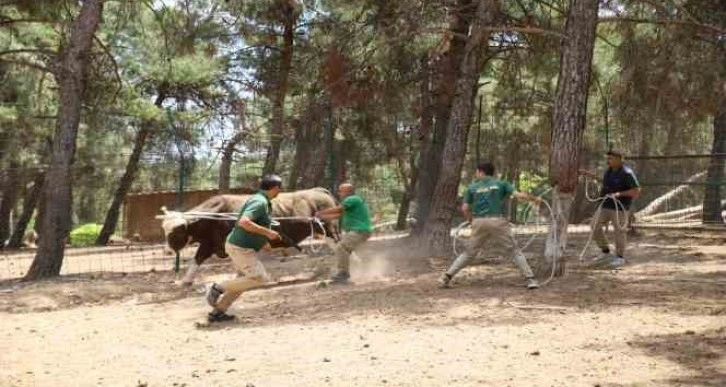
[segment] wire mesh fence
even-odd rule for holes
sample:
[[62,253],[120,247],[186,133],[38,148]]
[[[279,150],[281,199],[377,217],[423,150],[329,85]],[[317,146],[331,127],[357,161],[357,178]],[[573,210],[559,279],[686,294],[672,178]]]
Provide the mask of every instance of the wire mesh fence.
[[[134,272],[154,270],[170,270],[174,264],[174,255],[164,249],[163,233],[159,221],[154,219],[164,204],[171,209],[187,210],[211,195],[219,193],[216,184],[220,175],[220,157],[187,160],[186,168],[179,168],[179,159],[156,153],[157,158],[147,158],[140,166],[139,175],[120,212],[126,215],[132,209],[130,198],[146,195],[166,195],[165,201],[139,211],[151,219],[136,219],[121,215],[114,240],[122,245],[106,247],[82,247],[72,242],[66,254],[61,274],[72,274],[102,272]],[[334,152],[311,151],[300,160],[293,143],[283,147],[278,168],[288,191],[320,185],[334,193],[338,184],[345,181],[356,184],[357,192],[368,202],[374,222],[376,237],[386,238],[400,236],[416,223],[417,205],[416,188],[411,188],[413,163],[379,149],[370,149],[364,154],[350,153],[345,141],[332,139]],[[637,174],[644,193],[633,203],[634,227],[678,228],[723,227],[724,192],[726,188],[725,155],[703,155],[631,156],[626,162]],[[123,171],[99,161],[97,170],[111,170],[100,184],[89,184],[99,176],[87,175],[83,165],[75,166],[74,228],[89,223],[100,224]],[[255,189],[265,161],[264,142],[234,152],[230,169],[230,186],[250,191]],[[538,249],[542,245],[549,223],[549,213],[519,203],[510,209],[510,222],[514,224],[518,240],[524,243],[536,235],[530,249]],[[534,166],[514,163],[502,169],[502,177],[514,183],[518,189],[548,198],[546,175],[542,165]],[[26,248],[21,250],[3,250],[0,254],[0,279],[23,277],[32,261],[35,250]],[[12,212],[12,227],[22,215],[26,199],[31,196],[40,167],[24,167],[14,171],[19,180],[18,200]],[[583,206],[587,212],[569,228],[572,233],[589,232],[587,206]],[[135,238],[140,223],[154,230],[154,238]],[[471,182],[472,174],[467,166],[460,188]],[[464,221],[458,210],[453,217],[452,229]],[[193,250],[184,253],[186,257],[193,255]],[[26,228],[33,229],[32,218]],[[207,192],[203,198],[197,193]]]
[[636,226],[668,228],[723,227],[726,186],[726,154],[700,155],[635,156],[629,158],[629,163],[638,175],[643,192],[634,205],[634,221]]

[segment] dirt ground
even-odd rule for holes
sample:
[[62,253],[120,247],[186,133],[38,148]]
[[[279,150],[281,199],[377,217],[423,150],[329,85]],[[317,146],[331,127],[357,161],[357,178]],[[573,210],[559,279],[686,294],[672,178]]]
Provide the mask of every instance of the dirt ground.
[[[496,261],[464,270],[452,289],[440,290],[434,284],[439,273],[429,268],[426,261],[409,259],[401,240],[371,242],[353,271],[354,284],[319,287],[316,282],[247,292],[232,310],[241,320],[215,329],[197,329],[193,324],[208,312],[203,300],[204,287],[211,282],[230,277],[228,262],[219,259],[204,265],[195,286],[186,290],[176,285],[174,272],[148,271],[144,273],[79,275],[38,283],[0,282],[0,386],[523,386],[726,386],[726,234],[692,232],[687,235],[675,232],[646,235],[632,240],[629,264],[621,271],[593,270],[570,263],[567,275],[536,291],[527,291],[519,274],[508,261]],[[333,266],[332,257],[306,258],[295,257],[265,261],[272,275],[283,276]],[[573,254],[578,253],[585,241],[581,234],[571,241]]]

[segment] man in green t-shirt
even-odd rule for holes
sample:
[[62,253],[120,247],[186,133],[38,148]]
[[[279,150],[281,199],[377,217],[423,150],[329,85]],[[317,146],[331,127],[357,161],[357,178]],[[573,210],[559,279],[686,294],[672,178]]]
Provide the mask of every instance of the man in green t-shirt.
[[338,191],[339,195],[342,200],[341,205],[317,212],[315,216],[325,220],[330,220],[341,219],[341,229],[343,232],[340,242],[335,246],[335,251],[338,261],[338,272],[330,279],[334,282],[345,283],[350,279],[350,257],[351,253],[370,238],[373,229],[368,207],[365,202],[360,196],[356,194],[353,185],[346,183],[340,185]]
[[506,201],[513,197],[522,200],[538,203],[542,200],[535,196],[521,192],[516,192],[514,187],[510,183],[496,179],[494,175],[495,169],[492,163],[484,163],[477,166],[476,179],[466,190],[462,210],[466,218],[471,224],[471,234],[466,251],[459,255],[439,280],[440,287],[449,287],[451,280],[460,270],[464,268],[483,246],[489,242],[495,242],[506,248],[513,258],[515,263],[526,278],[528,289],[534,289],[539,286],[526,259],[517,246],[512,229],[506,215]]
[[240,276],[219,284],[213,283],[206,295],[207,302],[214,308],[207,316],[210,323],[231,320],[235,317],[226,313],[231,305],[244,291],[270,281],[270,277],[258,257],[259,250],[270,250],[269,241],[279,239],[279,234],[271,228],[271,201],[280,193],[282,183],[280,177],[275,175],[267,175],[262,178],[259,191],[248,199],[240,210],[238,218],[233,229],[227,237],[225,248]]

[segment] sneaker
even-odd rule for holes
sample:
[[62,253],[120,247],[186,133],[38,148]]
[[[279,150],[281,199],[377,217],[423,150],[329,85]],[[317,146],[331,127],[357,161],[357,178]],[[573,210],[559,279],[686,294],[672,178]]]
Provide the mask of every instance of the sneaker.
[[590,265],[595,266],[600,266],[607,265],[613,260],[614,256],[610,253],[602,253],[596,257],[592,259]]
[[344,283],[348,283],[350,278],[350,274],[346,272],[340,272],[331,277],[331,282],[335,283],[339,283],[343,284]]
[[451,279],[452,277],[445,273],[438,279],[438,287],[443,289],[444,288],[450,288],[451,286]]
[[231,321],[236,319],[236,317],[232,315],[226,314],[225,312],[221,311],[215,311],[217,310],[210,312],[207,319],[209,323],[220,322]]
[[209,289],[206,295],[206,300],[207,302],[210,306],[215,307],[219,299],[223,293],[221,289],[220,290],[215,282]]
[[616,256],[610,261],[610,265],[614,268],[617,268],[623,266],[626,262],[626,261],[623,257],[617,256]]
[[526,283],[527,281],[526,287],[531,290],[534,289],[538,289],[540,286],[537,280],[533,278],[527,278]]

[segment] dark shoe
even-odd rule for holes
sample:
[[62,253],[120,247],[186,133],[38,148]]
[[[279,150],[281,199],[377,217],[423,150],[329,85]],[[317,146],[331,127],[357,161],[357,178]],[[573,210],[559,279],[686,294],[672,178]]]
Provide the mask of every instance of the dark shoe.
[[232,315],[229,315],[224,312],[220,311],[213,311],[208,314],[208,318],[207,319],[209,323],[220,322],[230,321],[235,320],[236,317]]
[[216,305],[223,292],[221,289],[220,290],[215,282],[209,289],[206,295],[206,300],[208,304],[212,307],[216,307]]
[[443,289],[446,288],[450,288],[451,286],[451,281],[452,277],[446,273],[445,273],[439,278],[438,283],[438,287]]
[[340,272],[335,275],[331,277],[331,282],[336,283],[344,284],[349,282],[350,276],[350,274],[346,272]]

